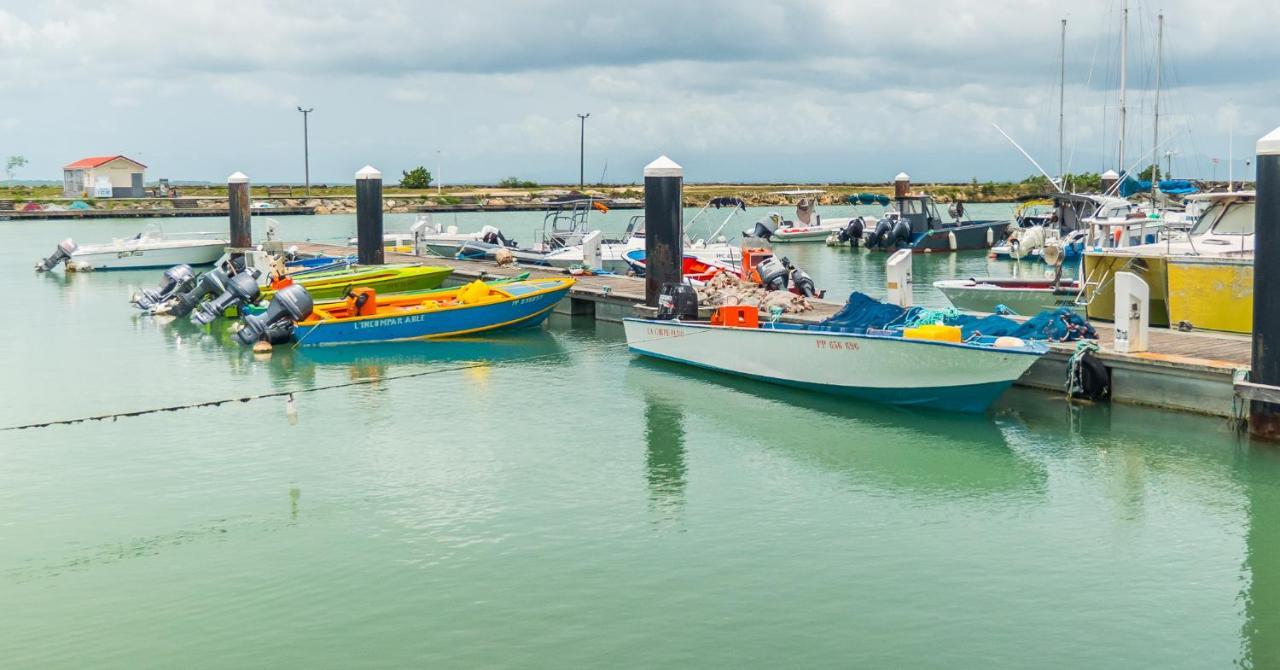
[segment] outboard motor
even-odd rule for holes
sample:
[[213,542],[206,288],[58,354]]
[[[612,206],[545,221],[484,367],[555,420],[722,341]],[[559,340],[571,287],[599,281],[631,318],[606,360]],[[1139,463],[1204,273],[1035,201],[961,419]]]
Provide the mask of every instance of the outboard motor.
[[655,318],[662,320],[681,319],[696,320],[698,316],[698,301],[697,294],[692,286],[682,283],[664,283],[661,289],[658,302],[658,310]]
[[850,244],[851,248],[857,249],[861,243],[865,228],[864,220],[859,217],[851,220],[848,225],[837,233],[838,242]]
[[788,265],[775,256],[771,256],[758,263],[755,268],[760,277],[761,283],[767,290],[788,290]]
[[149,310],[173,297],[179,293],[189,291],[195,284],[195,274],[190,265],[182,264],[172,267],[165,271],[160,285],[153,289],[142,289],[134,294],[130,302],[142,310]]
[[53,255],[35,265],[38,272],[46,272],[51,270],[59,264],[70,259],[72,255],[78,248],[72,239],[68,238],[58,244]]
[[167,314],[180,317],[190,314],[201,301],[208,297],[220,294],[225,290],[229,280],[228,276],[223,270],[216,268],[205,273],[199,277],[192,288],[185,292],[181,293],[166,303],[162,303],[151,310],[156,314]]
[[198,325],[206,325],[214,321],[228,309],[234,306],[256,302],[261,293],[257,278],[258,272],[242,272],[230,278],[224,291],[216,297],[201,305],[191,314],[191,322]]
[[890,246],[890,242],[892,231],[892,224],[889,219],[883,218],[878,221],[874,230],[867,242],[867,246],[871,248],[886,248]]
[[292,337],[293,328],[296,323],[308,317],[312,313],[314,302],[306,289],[299,285],[290,285],[277,292],[273,297],[267,309],[262,315],[246,315],[242,321],[243,327],[233,335],[242,345],[251,346],[260,341],[265,340],[272,344],[280,344]]
[[821,298],[823,293],[816,289],[816,285],[811,276],[793,264],[785,256],[781,261],[788,270],[788,277],[795,291],[806,297],[816,297]]
[[768,240],[773,236],[773,231],[766,226],[766,224],[758,220],[750,231],[743,231],[743,237],[754,237],[766,240]]
[[901,247],[910,246],[911,240],[911,227],[907,220],[903,219],[899,219],[893,226],[891,246]]

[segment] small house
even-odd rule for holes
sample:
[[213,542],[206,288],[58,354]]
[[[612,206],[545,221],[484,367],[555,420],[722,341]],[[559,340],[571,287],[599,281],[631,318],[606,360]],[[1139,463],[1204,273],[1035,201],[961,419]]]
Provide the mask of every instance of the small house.
[[144,196],[144,172],[147,166],[122,155],[83,158],[64,167],[64,197],[70,198],[85,195],[92,197],[139,198]]

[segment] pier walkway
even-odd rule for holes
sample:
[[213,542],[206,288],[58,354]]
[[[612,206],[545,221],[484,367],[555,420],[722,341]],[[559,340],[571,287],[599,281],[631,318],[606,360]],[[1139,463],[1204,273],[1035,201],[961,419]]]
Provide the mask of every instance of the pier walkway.
[[[1117,353],[1112,347],[1114,330],[1110,324],[1093,323],[1099,334],[1099,358],[1112,372],[1112,400],[1227,417],[1239,412],[1234,387],[1237,371],[1250,368],[1251,341],[1247,336],[1204,332],[1187,333],[1157,328],[1151,328],[1148,353]],[[644,281],[639,278],[613,275],[581,276],[557,312],[615,322],[638,314],[644,301]],[[565,275],[560,269],[523,266],[498,267],[495,263],[386,252],[385,262],[452,267],[452,282],[508,277],[527,272],[536,277]],[[1074,343],[1051,344],[1051,351],[1019,380],[1019,385],[1064,392],[1068,361],[1075,348]],[[840,309],[840,302],[812,301],[816,309],[808,313],[783,316],[785,320],[801,323],[817,323]],[[351,247],[312,243],[284,243],[306,253],[345,255],[355,252]]]

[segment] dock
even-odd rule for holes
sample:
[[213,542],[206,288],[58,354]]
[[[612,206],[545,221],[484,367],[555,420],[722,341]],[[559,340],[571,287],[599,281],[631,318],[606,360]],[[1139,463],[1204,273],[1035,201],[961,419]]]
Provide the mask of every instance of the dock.
[[[213,208],[175,207],[173,208],[155,208],[135,209],[131,208],[111,209],[76,209],[29,211],[0,211],[0,220],[45,220],[90,219],[149,218],[206,217],[229,217],[228,207]],[[252,209],[250,214],[266,216],[311,215],[315,213],[315,206],[279,206],[268,208]]]
[[[1099,335],[1097,357],[1111,370],[1111,401],[1173,409],[1228,418],[1240,416],[1241,404],[1236,397],[1235,384],[1239,373],[1250,367],[1251,345],[1248,336],[1205,332],[1183,332],[1152,328],[1149,339],[1149,351],[1141,353],[1120,353],[1113,349],[1114,330],[1110,324],[1094,323]],[[645,287],[643,279],[617,275],[581,276],[557,310],[560,314],[614,323],[642,313]],[[478,279],[495,279],[527,273],[534,277],[565,276],[560,269],[518,265],[502,267],[490,262],[386,252],[386,263],[445,266],[453,268],[452,283],[461,283]],[[1018,385],[1065,393],[1068,363],[1076,348],[1075,342],[1050,344],[1050,353],[1042,358],[1018,381]],[[788,322],[811,324],[827,319],[841,307],[840,303],[813,299],[814,311],[782,316]],[[351,247],[301,242],[284,244],[305,253],[345,255],[352,253]]]

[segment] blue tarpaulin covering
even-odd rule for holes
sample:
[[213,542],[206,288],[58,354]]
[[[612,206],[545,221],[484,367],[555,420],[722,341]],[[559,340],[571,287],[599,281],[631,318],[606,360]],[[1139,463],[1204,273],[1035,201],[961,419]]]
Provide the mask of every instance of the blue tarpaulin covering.
[[1127,198],[1137,193],[1143,193],[1150,192],[1152,185],[1150,180],[1137,180],[1126,174],[1121,180],[1118,193],[1120,197]]
[[[1011,336],[1028,340],[1051,341],[1074,341],[1080,339],[1097,339],[1096,332],[1083,317],[1067,308],[1046,310],[1022,323],[1002,316],[994,315],[983,317],[951,313],[943,318],[945,324],[961,327],[964,340],[976,336]],[[869,329],[901,329],[926,311],[920,307],[904,308],[877,300],[855,290],[847,302],[835,315],[810,328],[840,332],[863,332]]]
[[1169,195],[1187,195],[1199,192],[1200,189],[1190,181],[1182,179],[1167,179],[1159,181],[1157,185],[1159,190]]

